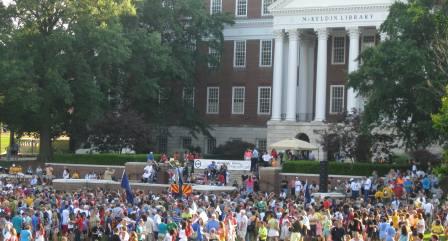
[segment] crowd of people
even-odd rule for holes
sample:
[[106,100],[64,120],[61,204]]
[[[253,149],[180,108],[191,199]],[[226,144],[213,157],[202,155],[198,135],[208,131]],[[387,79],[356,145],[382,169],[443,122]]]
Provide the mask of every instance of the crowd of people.
[[374,172],[369,178],[341,180],[328,187],[333,191],[345,194],[346,198],[336,198],[313,194],[319,191],[318,184],[307,181],[303,176],[280,182],[280,193],[267,193],[260,191],[256,173],[249,173],[242,176],[242,185],[238,186],[238,191],[230,193],[194,193],[189,196],[179,196],[168,189],[162,194],[133,190],[133,202],[126,201],[125,192],[98,189],[90,190],[84,189],[74,192],[53,190],[51,184],[44,182],[32,183],[28,180],[9,177],[0,180],[0,228],[2,232],[0,241],[61,240],[166,241],[232,241],[236,240],[253,241],[307,241],[311,240],[328,241],[418,241],[429,235],[432,240],[438,240],[447,233],[448,217],[448,204],[444,200],[445,195],[439,186],[438,179],[428,172],[420,170],[416,163],[408,170],[392,170],[385,176],[379,176]]

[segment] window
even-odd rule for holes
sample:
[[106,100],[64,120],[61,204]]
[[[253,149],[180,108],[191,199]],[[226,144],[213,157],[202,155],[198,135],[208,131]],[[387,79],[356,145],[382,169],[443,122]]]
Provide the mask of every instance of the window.
[[158,103],[161,104],[162,104],[168,100],[168,94],[165,88],[160,87],[159,89],[158,96]]
[[275,1],[273,0],[262,0],[262,16],[265,16],[270,15],[270,10],[269,12],[268,7]]
[[208,67],[211,68],[216,68],[220,62],[220,52],[214,48],[210,47],[209,48],[209,56]]
[[258,90],[258,111],[257,111],[259,115],[269,115],[271,111],[271,87],[259,87]]
[[236,0],[236,16],[247,16],[247,1],[249,0]]
[[245,95],[245,87],[233,87],[232,90],[232,114],[244,114]]
[[195,91],[194,87],[185,87],[183,90],[183,98],[184,104],[190,106],[190,107],[194,107],[194,98],[195,94],[194,89]]
[[218,114],[219,112],[219,87],[208,87],[207,90],[207,106],[206,110],[207,114]]
[[[364,35],[362,36],[361,47],[361,53],[365,50],[367,49],[375,46],[375,35]],[[360,60],[360,64],[362,64],[361,58]]]
[[189,149],[192,145],[192,138],[190,137],[181,137],[181,148],[185,149]]
[[260,67],[271,67],[272,65],[272,40],[260,40]]
[[265,139],[257,139],[256,144],[257,148],[258,146],[259,151],[263,152],[267,151],[267,140]]
[[345,49],[346,45],[345,36],[334,36],[333,39],[333,47],[332,64],[345,64]]
[[168,140],[166,139],[168,139],[166,135],[159,135],[157,138],[158,147],[159,153],[166,153],[167,151],[167,146]]
[[238,141],[242,141],[242,138],[229,138],[230,143],[231,142]]
[[216,139],[214,138],[208,138],[207,141],[207,153],[210,154],[214,153],[216,148]]
[[331,85],[330,88],[330,112],[331,114],[342,113],[344,110],[344,94],[345,96],[344,89],[344,85]]
[[210,13],[212,14],[221,13],[222,11],[222,0],[210,0]]
[[234,41],[234,67],[245,67],[246,63],[246,41]]
[[376,46],[375,45],[375,35],[363,35],[362,39],[361,48],[361,52],[368,48]]

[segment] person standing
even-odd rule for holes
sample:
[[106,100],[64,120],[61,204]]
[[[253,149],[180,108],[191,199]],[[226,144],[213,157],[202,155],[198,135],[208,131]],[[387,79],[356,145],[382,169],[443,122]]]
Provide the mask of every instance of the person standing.
[[271,155],[267,152],[265,152],[262,157],[264,165],[264,167],[266,167],[270,166],[270,163],[272,159]]
[[300,197],[302,191],[302,187],[303,187],[301,182],[297,176],[294,184],[295,186],[294,190],[295,192],[295,196],[296,198]]
[[364,194],[364,201],[367,203],[369,199],[371,187],[372,187],[372,182],[370,178],[371,177],[367,177],[364,182],[363,184]]
[[358,198],[360,189],[361,189],[361,186],[357,180],[353,180],[353,178],[351,181],[350,188],[352,192],[352,199],[356,199],[355,200]]

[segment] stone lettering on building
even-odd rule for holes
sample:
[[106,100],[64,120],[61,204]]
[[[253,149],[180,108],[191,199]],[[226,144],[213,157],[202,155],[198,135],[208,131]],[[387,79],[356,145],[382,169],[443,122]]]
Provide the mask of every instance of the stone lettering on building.
[[375,16],[374,14],[368,13],[370,14],[348,14],[328,15],[308,16],[303,16],[299,18],[301,23],[323,23],[338,22],[357,21],[372,20],[376,17]]

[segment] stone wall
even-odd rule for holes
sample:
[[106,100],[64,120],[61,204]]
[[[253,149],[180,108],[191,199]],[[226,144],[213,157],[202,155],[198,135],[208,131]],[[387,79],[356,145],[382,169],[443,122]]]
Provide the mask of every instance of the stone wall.
[[73,171],[77,171],[80,175],[81,178],[84,179],[85,175],[90,172],[94,171],[96,173],[103,175],[105,170],[109,167],[110,169],[115,170],[113,177],[117,180],[121,179],[122,174],[125,167],[123,166],[110,166],[98,165],[76,164],[72,164],[52,163],[46,163],[49,165],[53,167],[53,175],[57,178],[62,178],[63,170],[66,168],[68,168],[72,174]]
[[[267,192],[274,192],[278,193],[280,190],[280,185],[283,180],[287,180],[288,184],[297,177],[304,183],[305,182],[319,184],[319,174],[290,173],[281,173],[281,167],[260,167],[259,174],[260,172],[260,190]],[[352,178],[359,179],[363,178],[363,176],[334,175],[328,175],[329,185],[329,192],[331,187],[335,187],[338,181],[343,182],[347,181]]]

